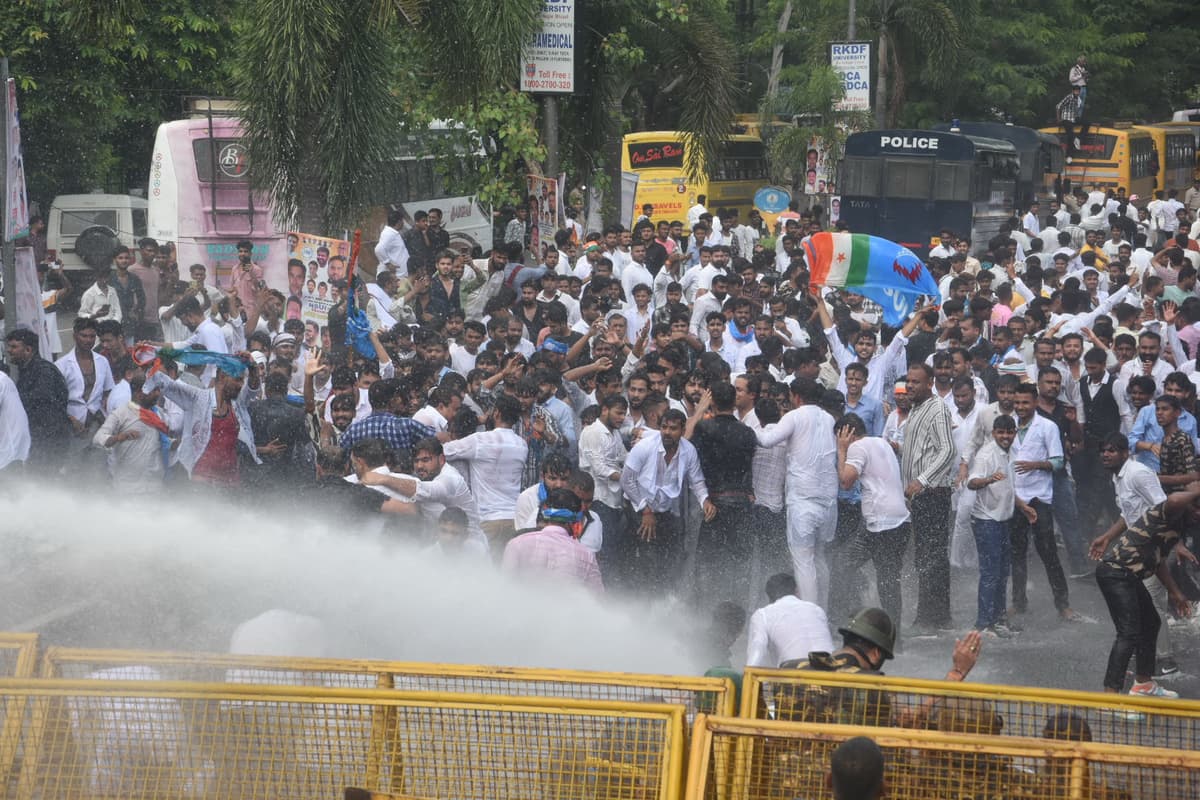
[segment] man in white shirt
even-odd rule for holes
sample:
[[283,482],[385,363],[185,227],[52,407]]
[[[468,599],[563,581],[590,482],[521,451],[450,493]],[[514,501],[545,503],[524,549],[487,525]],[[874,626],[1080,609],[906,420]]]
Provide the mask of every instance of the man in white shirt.
[[601,557],[602,570],[609,576],[609,584],[620,583],[627,577],[629,566],[623,561],[635,546],[623,521],[624,497],[621,488],[622,471],[628,454],[620,434],[628,409],[628,401],[618,393],[603,398],[597,420],[582,430],[579,437],[580,468],[592,476],[595,483],[593,509],[602,520],[604,531],[604,541]]
[[[970,512],[972,528],[978,551],[979,576],[976,630],[989,632],[997,637],[1007,637],[1013,635],[1005,620],[1007,583],[1010,565],[1009,551],[1010,531],[1017,501],[1013,484],[1014,473],[1011,449],[1016,433],[1016,422],[1009,416],[1001,414],[994,417],[991,424],[991,439],[981,446],[970,461],[966,486],[974,494]],[[1030,522],[1036,522],[1036,513],[1022,502],[1022,512]]]
[[13,462],[23,462],[28,459],[31,440],[28,418],[15,383],[6,373],[0,372],[0,473]]
[[621,473],[620,485],[638,518],[637,536],[629,554],[635,567],[631,576],[635,588],[645,591],[656,590],[670,592],[677,588],[685,559],[683,549],[685,539],[682,500],[685,485],[709,518],[708,492],[695,446],[683,437],[687,417],[678,410],[669,410],[661,417],[658,435],[647,429],[629,452]]
[[460,342],[451,343],[449,349],[451,369],[465,377],[475,368],[475,363],[482,344],[487,337],[486,328],[481,322],[470,320],[464,323]]
[[413,420],[422,424],[438,432],[447,431],[449,422],[453,418],[461,406],[462,396],[442,386],[437,386],[429,394],[426,405],[412,415]]
[[800,599],[796,594],[796,582],[790,574],[778,573],[769,578],[765,588],[769,604],[754,612],[748,624],[746,666],[776,668],[784,661],[807,658],[810,653],[817,652],[831,653],[834,649],[826,614],[820,606]]
[[78,316],[91,318],[96,321],[109,320],[122,321],[122,316],[119,298],[115,288],[108,282],[111,274],[111,269],[106,268],[97,272],[95,283],[84,292],[81,298]]
[[1027,212],[1022,219],[1022,226],[1027,235],[1031,237],[1037,237],[1041,231],[1040,221],[1038,215],[1040,208],[1039,202],[1035,200],[1031,203]]
[[625,266],[620,275],[620,280],[626,302],[633,301],[633,287],[640,285],[653,286],[654,276],[644,265],[646,245],[639,242],[630,246],[630,260]]
[[687,223],[688,229],[692,229],[700,220],[701,215],[709,213],[706,207],[706,195],[701,194],[697,196],[696,204],[689,208],[687,214]]
[[1164,243],[1174,237],[1179,230],[1179,220],[1176,212],[1185,207],[1178,201],[1178,189],[1170,189],[1167,193],[1167,199],[1159,206],[1158,215],[1160,232]]
[[788,445],[788,461],[787,488],[788,544],[801,597],[812,602],[823,601],[828,582],[828,570],[824,560],[823,545],[832,540],[837,524],[837,447],[833,431],[834,419],[819,406],[822,389],[813,379],[799,378],[792,383],[791,390],[794,407],[772,428],[756,431],[759,446],[768,448],[785,441]]
[[851,613],[852,589],[857,571],[868,561],[873,561],[881,605],[892,619],[901,620],[902,607],[900,571],[910,534],[910,514],[906,504],[899,463],[890,445],[880,437],[867,435],[866,425],[858,415],[849,413],[837,422],[837,465],[840,488],[850,490],[857,482],[861,488],[863,523],[843,550],[835,566],[831,590],[830,608],[835,617]]
[[[177,305],[176,317],[191,331],[191,335],[183,340],[169,343],[172,348],[179,350],[191,349],[193,345],[200,345],[206,350],[218,353],[228,353],[228,346],[224,335],[220,328],[201,310],[199,302],[195,297],[189,296]],[[209,385],[215,377],[217,370],[215,366],[208,364],[201,378],[205,386]]]
[[443,446],[435,437],[418,440],[413,449],[413,477],[383,472],[364,473],[360,482],[373,488],[385,488],[406,502],[415,502],[428,530],[435,530],[442,513],[446,508],[455,508],[463,511],[467,519],[467,536],[463,549],[479,555],[488,555],[488,541],[482,530],[478,505],[475,497],[465,479],[456,469],[446,463]]
[[522,414],[521,404],[516,398],[502,394],[496,397],[495,406],[491,414],[493,429],[472,434],[462,439],[444,443],[444,455],[447,460],[459,460],[468,462],[470,486],[477,501],[481,527],[487,537],[494,558],[499,559],[507,543],[515,534],[513,523],[516,500],[519,494],[522,475],[529,445],[513,429],[518,423]]
[[387,216],[387,224],[382,228],[379,240],[374,251],[381,269],[388,269],[397,277],[402,278],[408,275],[409,252],[401,234],[403,213],[397,209],[390,209]]
[[160,394],[159,390],[143,391],[146,380],[145,372],[137,368],[129,377],[131,400],[112,411],[93,437],[93,445],[110,451],[109,472],[114,485],[123,495],[145,497],[162,492],[168,429],[166,421],[156,407]]
[[1033,535],[1035,548],[1044,564],[1059,615],[1063,621],[1078,621],[1078,615],[1070,609],[1066,577],[1058,555],[1054,536],[1053,503],[1053,472],[1064,468],[1062,443],[1058,427],[1053,421],[1037,412],[1037,387],[1027,383],[1019,386],[1014,395],[1014,408],[1017,418],[1017,434],[1012,450],[1015,466],[1014,491],[1017,499],[1034,510],[1031,516],[1014,516],[1011,527],[1012,549],[1012,593],[1013,607],[1018,614],[1024,614],[1027,608],[1028,556],[1029,536]]
[[92,446],[92,438],[100,426],[105,414],[107,398],[114,386],[112,372],[107,358],[94,350],[97,335],[95,319],[82,316],[76,318],[73,328],[75,347],[54,363],[65,380],[68,392],[67,409],[73,431],[70,443],[68,464],[71,469],[91,466],[85,463],[78,463],[84,451]]

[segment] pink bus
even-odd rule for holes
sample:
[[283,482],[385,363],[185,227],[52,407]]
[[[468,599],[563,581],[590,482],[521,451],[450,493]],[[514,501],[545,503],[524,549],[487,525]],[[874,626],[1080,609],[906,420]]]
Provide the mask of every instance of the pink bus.
[[209,280],[223,290],[230,288],[232,270],[237,262],[236,243],[245,238],[254,243],[254,262],[263,268],[266,284],[278,288],[286,287],[286,237],[274,227],[267,198],[249,189],[249,166],[241,139],[240,121],[236,117],[207,115],[200,117],[169,122],[158,126],[148,186],[148,235],[161,243],[175,242],[181,275],[186,280],[188,265],[202,262],[208,269]]

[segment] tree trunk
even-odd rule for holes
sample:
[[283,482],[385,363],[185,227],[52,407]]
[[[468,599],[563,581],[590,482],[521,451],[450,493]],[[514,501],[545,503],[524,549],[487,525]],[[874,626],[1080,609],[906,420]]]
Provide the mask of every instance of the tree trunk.
[[792,0],[787,0],[778,22],[777,31],[778,35],[772,51],[772,59],[769,73],[766,93],[768,98],[772,98],[778,90],[779,77],[782,70],[784,45],[782,39],[783,35],[787,32],[793,7]]
[[890,69],[890,60],[888,54],[889,36],[885,22],[881,22],[878,39],[877,70],[875,93],[875,121],[878,128],[886,128],[887,113],[888,81]]

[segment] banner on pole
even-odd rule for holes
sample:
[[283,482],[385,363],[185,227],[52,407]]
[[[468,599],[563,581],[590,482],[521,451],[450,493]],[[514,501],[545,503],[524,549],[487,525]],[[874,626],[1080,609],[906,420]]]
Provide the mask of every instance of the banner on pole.
[[574,65],[575,45],[575,0],[543,0],[541,13],[542,25],[527,44],[522,53],[522,70],[520,78],[520,89],[527,92],[571,94],[575,89]]
[[3,212],[4,216],[4,240],[8,241],[28,235],[29,229],[29,215],[21,149],[20,130],[15,79],[9,78],[4,89],[6,96],[6,116],[3,122],[7,129],[6,150],[5,156],[7,160],[6,181]]
[[531,237],[530,248],[539,262],[542,256],[541,247],[543,243],[552,243],[556,232],[559,228],[559,211],[561,207],[559,202],[558,181],[553,178],[531,175],[527,175],[527,196],[529,200],[529,217],[531,229]]
[[[19,247],[14,250],[15,278],[15,299],[16,309],[15,322],[18,327],[25,327],[38,333],[40,356],[46,359],[51,359],[56,349],[52,344],[51,333],[47,326],[42,299],[42,293],[34,253],[32,247]],[[54,330],[53,335],[58,337],[58,332]]]
[[871,84],[870,79],[871,57],[871,43],[866,41],[834,42],[829,43],[830,64],[842,79],[844,93],[843,97],[835,106],[836,111],[869,111],[871,107]]

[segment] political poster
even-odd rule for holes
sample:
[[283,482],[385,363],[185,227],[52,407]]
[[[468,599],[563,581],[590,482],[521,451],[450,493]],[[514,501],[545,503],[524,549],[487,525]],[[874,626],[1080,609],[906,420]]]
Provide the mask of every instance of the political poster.
[[334,284],[347,278],[347,267],[351,246],[349,241],[299,232],[288,232],[287,290],[285,294],[287,298],[286,317],[315,323],[322,328],[326,325],[329,310],[340,298],[340,291]]
[[[35,331],[38,335],[40,355],[49,360],[57,348],[53,347],[43,308],[41,289],[33,249],[29,247],[21,247],[14,250],[15,280],[16,325]],[[55,330],[54,335],[59,335]]]
[[575,89],[574,64],[575,50],[575,0],[542,0],[541,26],[523,49],[520,82],[520,91],[543,93],[573,93]]
[[866,41],[854,42],[831,42],[829,46],[830,50],[830,64],[842,79],[844,93],[842,98],[835,106],[836,111],[869,111],[871,107],[871,84],[870,80],[871,58],[871,43]]
[[824,195],[832,192],[833,168],[835,159],[824,139],[818,136],[812,136],[807,147],[803,186],[803,193],[807,195]]
[[529,200],[529,218],[532,231],[530,249],[540,261],[542,244],[553,242],[554,236],[560,225],[561,210],[558,181],[553,178],[531,175],[527,175],[527,196]]
[[14,79],[9,78],[4,88],[6,104],[6,111],[3,123],[6,127],[6,180],[3,211],[4,219],[4,240],[8,241],[28,235],[29,227],[29,213],[24,174],[17,100],[16,84]]

